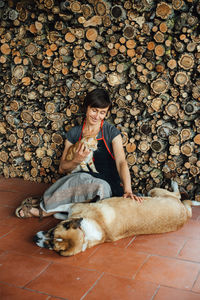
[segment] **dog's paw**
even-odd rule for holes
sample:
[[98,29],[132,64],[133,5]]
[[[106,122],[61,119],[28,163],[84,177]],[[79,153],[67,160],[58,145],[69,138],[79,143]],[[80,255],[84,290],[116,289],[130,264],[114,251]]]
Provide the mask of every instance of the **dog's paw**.
[[68,218],[68,213],[66,212],[67,213],[62,212],[64,213],[56,213],[54,214],[54,218],[58,219],[59,220],[67,220]]

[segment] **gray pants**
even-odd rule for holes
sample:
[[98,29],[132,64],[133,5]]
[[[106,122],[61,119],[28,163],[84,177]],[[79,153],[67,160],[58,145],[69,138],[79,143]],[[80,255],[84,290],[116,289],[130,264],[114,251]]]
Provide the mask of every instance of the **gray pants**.
[[42,201],[40,205],[42,209],[46,212],[63,212],[67,211],[68,205],[69,204],[77,202],[87,202],[97,197],[100,199],[108,198],[112,196],[110,185],[105,181],[94,177],[88,173],[72,173],[61,178],[57,181],[45,191]]

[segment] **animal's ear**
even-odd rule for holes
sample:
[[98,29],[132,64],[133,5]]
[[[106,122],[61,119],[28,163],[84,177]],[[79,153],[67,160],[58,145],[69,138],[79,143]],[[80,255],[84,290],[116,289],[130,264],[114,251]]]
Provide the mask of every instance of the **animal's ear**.
[[68,221],[64,221],[62,224],[65,229],[68,230],[70,227],[70,223],[72,222]]
[[80,227],[81,225],[81,221],[84,219],[82,218],[75,218],[77,219],[73,219],[65,221],[62,222],[62,226],[67,230],[69,230],[71,228],[76,229]]
[[82,218],[79,218],[71,220],[71,227],[74,229],[76,229],[80,227],[81,225],[81,221],[84,219]]

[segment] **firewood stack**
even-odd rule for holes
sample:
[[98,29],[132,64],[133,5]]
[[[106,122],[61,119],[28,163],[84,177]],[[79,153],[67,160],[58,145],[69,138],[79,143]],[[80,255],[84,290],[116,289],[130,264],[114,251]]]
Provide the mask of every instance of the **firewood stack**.
[[187,192],[194,199],[200,201],[200,74],[200,37],[199,33],[200,13],[200,2],[193,0],[178,0],[164,1],[138,0],[134,1],[116,0],[111,1],[97,0],[66,1],[46,0],[31,1],[0,0],[0,77],[0,106],[1,110],[0,127],[1,138],[0,143],[0,171],[6,177],[18,177],[39,182],[54,182],[61,176],[57,173],[60,157],[63,149],[65,132],[82,120],[81,105],[86,92],[96,87],[107,88],[113,100],[113,108],[108,120],[115,124],[123,134],[123,141],[131,174],[134,191],[146,193],[154,186],[169,188],[170,179],[174,178]]

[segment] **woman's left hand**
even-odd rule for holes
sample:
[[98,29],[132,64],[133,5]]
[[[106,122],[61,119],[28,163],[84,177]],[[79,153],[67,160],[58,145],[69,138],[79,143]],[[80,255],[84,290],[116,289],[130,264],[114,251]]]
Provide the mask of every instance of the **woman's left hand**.
[[144,199],[141,197],[134,194],[130,192],[125,192],[127,193],[124,193],[123,197],[126,198],[130,198],[137,201],[141,203]]

